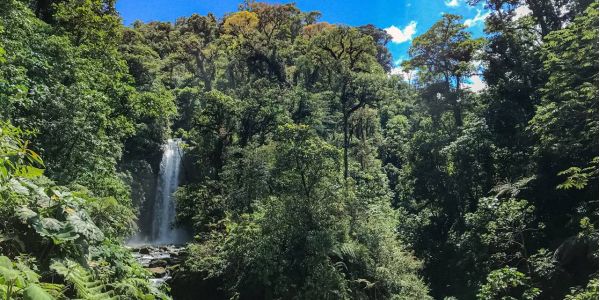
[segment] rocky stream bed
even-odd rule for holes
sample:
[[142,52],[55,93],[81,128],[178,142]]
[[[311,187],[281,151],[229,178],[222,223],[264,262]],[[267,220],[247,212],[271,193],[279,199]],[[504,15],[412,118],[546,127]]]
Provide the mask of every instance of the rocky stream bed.
[[131,247],[132,254],[142,266],[152,273],[153,277],[152,282],[157,285],[168,284],[171,279],[177,265],[178,265],[184,260],[184,248],[180,246],[170,245],[156,246],[145,245],[139,246]]

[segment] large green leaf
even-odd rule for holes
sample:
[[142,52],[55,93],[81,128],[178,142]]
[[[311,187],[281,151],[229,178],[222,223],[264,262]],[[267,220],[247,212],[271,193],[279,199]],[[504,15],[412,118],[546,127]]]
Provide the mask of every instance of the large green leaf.
[[26,187],[29,191],[30,196],[33,198],[37,198],[37,204],[42,207],[47,207],[50,203],[50,197],[47,195],[45,187],[42,186],[37,183],[27,179],[19,179],[20,184],[24,187]]
[[[64,224],[57,230],[51,230],[48,228],[44,227],[44,222],[36,221],[31,224],[36,231],[40,236],[51,238],[54,244],[58,245],[68,241],[76,240],[80,235],[76,232],[71,224]],[[48,222],[45,224],[50,224],[55,225],[53,222]]]
[[29,222],[30,220],[37,217],[38,215],[37,213],[27,207],[23,206],[18,208],[17,207],[16,213],[19,218],[24,222],[30,223]]
[[24,300],[53,300],[54,298],[47,293],[44,289],[39,286],[35,284],[32,284],[24,290],[23,295]]
[[0,256],[0,267],[11,268],[12,268],[12,262],[8,257],[4,256]]
[[27,165],[22,167],[15,172],[15,175],[20,177],[29,178],[34,178],[43,175],[44,169],[42,169]]
[[3,266],[0,266],[0,275],[4,280],[4,282],[13,282],[18,280],[20,274],[19,273],[17,270],[13,270],[12,268],[8,268]]
[[65,224],[53,218],[42,218],[40,221],[41,224],[46,230],[51,231],[60,231],[65,228]]
[[29,193],[29,190],[23,185],[21,181],[14,178],[12,178],[9,182],[11,190],[19,194],[26,195],[30,194]]
[[70,214],[67,218],[68,222],[72,225],[75,231],[90,240],[96,241],[100,241],[104,239],[104,236],[102,232],[83,211],[75,211]]

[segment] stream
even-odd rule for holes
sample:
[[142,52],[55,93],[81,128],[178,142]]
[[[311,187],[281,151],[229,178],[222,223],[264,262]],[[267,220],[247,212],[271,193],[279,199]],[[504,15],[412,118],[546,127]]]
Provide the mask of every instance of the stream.
[[132,254],[142,266],[152,273],[154,278],[151,279],[152,283],[158,286],[168,282],[168,280],[172,278],[173,267],[177,265],[183,261],[184,253],[184,247],[180,246],[170,245],[155,246],[147,245],[131,246]]

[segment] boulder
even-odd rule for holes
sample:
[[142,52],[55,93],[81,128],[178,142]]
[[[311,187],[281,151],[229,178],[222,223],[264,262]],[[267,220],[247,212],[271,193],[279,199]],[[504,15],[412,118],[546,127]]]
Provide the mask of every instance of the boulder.
[[164,268],[166,267],[168,262],[164,259],[157,259],[149,262],[148,267],[152,268],[156,267],[160,267]]
[[139,248],[138,252],[141,254],[145,254],[147,255],[151,253],[149,252],[151,252],[149,247],[141,247],[143,248]]
[[182,263],[183,262],[183,258],[179,257],[171,257],[167,259],[166,263],[169,265],[177,265]]

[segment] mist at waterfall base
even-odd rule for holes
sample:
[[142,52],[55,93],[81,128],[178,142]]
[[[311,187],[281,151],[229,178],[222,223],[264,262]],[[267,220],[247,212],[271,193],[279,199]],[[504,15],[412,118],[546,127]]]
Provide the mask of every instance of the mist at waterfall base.
[[150,230],[143,230],[139,232],[150,232],[149,236],[138,233],[127,242],[131,245],[165,245],[172,244],[174,245],[183,244],[190,239],[190,234],[186,229],[174,227],[176,212],[176,206],[173,195],[178,186],[182,162],[182,150],[179,145],[180,139],[169,139],[163,147],[163,151],[156,188],[156,195],[154,200],[150,225]]

